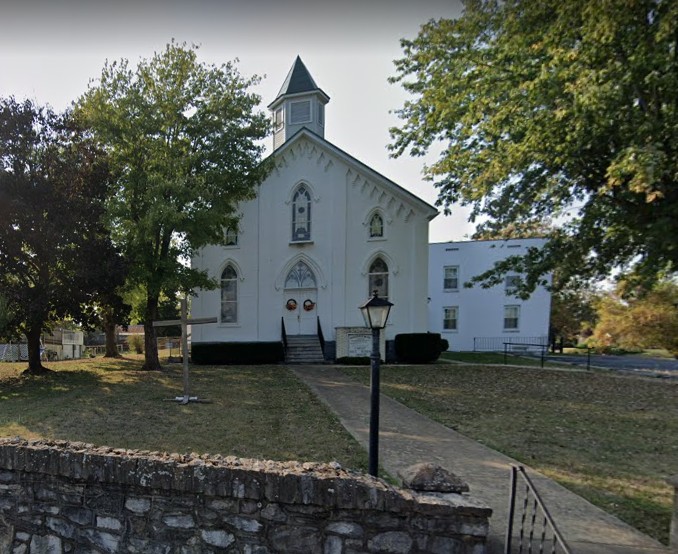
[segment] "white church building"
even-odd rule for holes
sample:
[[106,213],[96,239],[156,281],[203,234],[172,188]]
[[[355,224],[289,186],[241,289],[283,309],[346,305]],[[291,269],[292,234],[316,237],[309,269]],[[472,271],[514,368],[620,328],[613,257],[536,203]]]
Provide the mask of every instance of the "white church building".
[[392,359],[393,339],[398,334],[429,331],[427,278],[429,222],[438,214],[436,209],[325,139],[326,93],[318,87],[298,56],[270,108],[274,123],[273,150],[274,170],[260,185],[255,199],[239,205],[241,218],[237,229],[226,229],[227,246],[207,246],[192,259],[192,267],[204,270],[221,284],[217,290],[198,290],[191,309],[193,317],[218,317],[216,324],[193,326],[191,343],[275,343],[285,337],[290,344],[301,336],[322,348],[322,358],[329,360],[346,356],[369,355],[370,341],[358,308],[375,290],[394,304],[383,338],[382,354]]

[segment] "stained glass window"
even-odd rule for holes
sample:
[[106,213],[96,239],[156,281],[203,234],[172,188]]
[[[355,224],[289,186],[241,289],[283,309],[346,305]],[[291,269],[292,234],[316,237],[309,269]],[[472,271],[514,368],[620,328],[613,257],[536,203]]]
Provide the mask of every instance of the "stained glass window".
[[316,278],[313,272],[304,261],[299,261],[290,271],[287,276],[285,282],[285,289],[311,288],[317,288]]
[[311,238],[311,196],[306,188],[303,186],[298,189],[293,198],[292,209],[292,241],[309,241]]
[[373,292],[376,290],[380,298],[388,299],[389,292],[388,285],[388,267],[382,258],[377,257],[370,266],[368,282],[369,286],[368,291],[368,297],[372,296]]
[[237,272],[231,265],[227,265],[221,276],[221,323],[237,323]]
[[384,225],[382,216],[378,213],[374,213],[370,219],[369,228],[369,234],[370,238],[378,238],[384,236]]
[[225,234],[225,242],[226,246],[237,246],[238,242],[238,236],[237,229],[232,227],[228,227]]

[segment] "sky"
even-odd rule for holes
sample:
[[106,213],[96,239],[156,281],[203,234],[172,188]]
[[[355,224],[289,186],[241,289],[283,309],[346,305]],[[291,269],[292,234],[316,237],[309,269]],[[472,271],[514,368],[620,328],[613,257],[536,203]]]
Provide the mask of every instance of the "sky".
[[[244,77],[259,75],[263,81],[252,90],[261,96],[262,111],[274,99],[298,54],[320,88],[331,97],[326,109],[325,139],[431,204],[435,204],[438,191],[421,177],[425,158],[390,158],[387,147],[390,142],[389,129],[400,122],[393,112],[409,98],[398,84],[388,84],[388,77],[396,74],[393,60],[402,57],[400,38],[415,38],[421,25],[430,19],[461,15],[460,0],[289,0],[190,0],[4,0],[0,12],[0,97],[28,98],[62,111],[87,90],[88,84],[99,76],[106,60],[128,59],[132,65],[162,50],[170,40],[199,45],[199,60],[218,65],[238,58],[237,68]],[[474,225],[467,223],[468,210],[453,206],[450,217],[441,213],[430,225],[430,242],[463,240],[473,233]]]

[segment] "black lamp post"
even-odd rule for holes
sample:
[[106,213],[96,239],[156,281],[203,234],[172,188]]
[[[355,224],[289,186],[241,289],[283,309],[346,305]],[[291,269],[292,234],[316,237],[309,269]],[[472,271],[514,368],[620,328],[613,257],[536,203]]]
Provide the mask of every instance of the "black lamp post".
[[379,425],[380,351],[380,330],[385,328],[392,305],[387,299],[379,298],[376,289],[372,297],[364,304],[360,308],[366,327],[372,329],[371,376],[371,398],[369,440],[369,474],[376,477],[378,473],[378,441]]

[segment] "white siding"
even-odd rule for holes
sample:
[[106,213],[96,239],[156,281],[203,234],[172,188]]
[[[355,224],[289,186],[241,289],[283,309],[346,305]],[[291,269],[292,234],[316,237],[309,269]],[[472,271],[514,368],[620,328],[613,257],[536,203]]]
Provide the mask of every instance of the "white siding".
[[[488,290],[477,285],[472,288],[463,287],[471,278],[491,268],[495,263],[511,255],[525,254],[527,247],[540,247],[546,242],[542,239],[511,240],[454,242],[431,244],[429,250],[429,295],[430,299],[428,313],[429,329],[433,332],[438,332],[449,341],[451,351],[472,351],[475,343],[477,349],[484,349],[491,343],[528,341],[533,338],[545,341],[548,336],[550,308],[550,293],[542,287],[538,288],[529,299],[524,301],[506,293],[506,281]],[[444,290],[444,267],[458,267],[458,288],[454,290]],[[517,306],[519,316],[518,329],[505,329],[505,306]],[[447,330],[443,328],[444,312],[445,307],[457,307],[457,330]]]
[[[196,326],[193,330],[193,342],[276,341],[281,337],[281,318],[286,315],[284,281],[286,273],[295,260],[302,259],[315,271],[318,284],[315,311],[303,315],[319,316],[326,341],[334,341],[337,327],[361,326],[363,322],[358,308],[368,297],[368,266],[375,256],[380,254],[389,266],[389,296],[394,305],[386,332],[387,341],[402,332],[425,332],[427,328],[428,221],[436,212],[386,180],[364,170],[359,164],[328,146],[322,138],[303,135],[276,153],[277,169],[261,184],[257,198],[241,206],[242,217],[237,247],[208,246],[193,259],[194,267],[208,270],[210,276],[218,278],[228,260],[238,268],[238,323],[234,325],[215,324]],[[312,195],[311,242],[291,243],[291,227],[292,193],[301,182],[306,184]],[[192,316],[197,317],[219,316],[220,291],[199,291],[192,305]],[[384,216],[385,238],[369,240],[369,216],[377,206]]]

